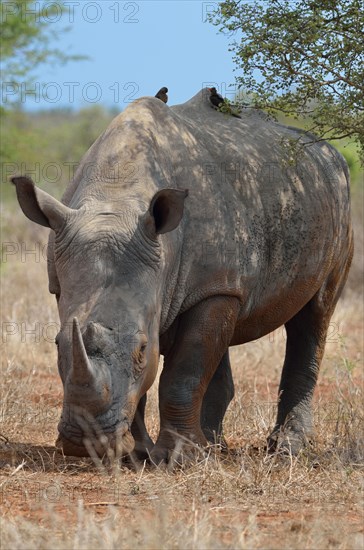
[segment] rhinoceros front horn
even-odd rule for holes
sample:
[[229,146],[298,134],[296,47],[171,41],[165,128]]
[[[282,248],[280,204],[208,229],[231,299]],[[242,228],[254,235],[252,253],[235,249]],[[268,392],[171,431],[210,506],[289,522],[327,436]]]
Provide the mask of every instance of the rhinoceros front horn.
[[74,317],[73,321],[72,338],[72,369],[70,377],[71,382],[78,385],[93,385],[95,381],[95,376],[92,365],[89,360],[87,354],[80,329],[78,319]]

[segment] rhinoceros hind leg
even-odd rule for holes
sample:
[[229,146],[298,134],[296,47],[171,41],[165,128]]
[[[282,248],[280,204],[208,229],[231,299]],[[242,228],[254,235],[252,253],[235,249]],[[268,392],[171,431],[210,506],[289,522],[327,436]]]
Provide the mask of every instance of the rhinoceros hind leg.
[[268,440],[268,446],[270,450],[281,450],[297,454],[311,436],[313,427],[311,405],[314,390],[316,383],[320,365],[324,350],[329,318],[321,318],[315,314],[314,298],[285,325],[287,335],[286,352],[279,390],[279,399],[277,419],[275,427]]
[[312,434],[313,428],[311,404],[314,390],[324,349],[326,336],[330,318],[326,316],[319,316],[315,310],[315,297],[297,314],[285,325],[287,335],[286,352],[279,390],[279,399],[277,419],[274,429],[268,440],[268,450],[277,450],[297,454],[309,440]]
[[201,414],[201,426],[207,440],[213,444],[219,444],[224,448],[228,448],[222,433],[224,415],[225,415],[228,406],[234,396],[234,385],[229,357],[229,351],[227,350],[222,359],[205,393],[202,405]]
[[310,439],[313,430],[312,409],[312,398],[318,374],[324,351],[327,333],[331,317],[346,280],[352,257],[352,246],[348,246],[348,255],[341,260],[315,295],[294,317],[285,324],[287,336],[286,352],[279,390],[279,399],[277,421],[274,429],[268,440],[268,449],[287,451],[296,455]]

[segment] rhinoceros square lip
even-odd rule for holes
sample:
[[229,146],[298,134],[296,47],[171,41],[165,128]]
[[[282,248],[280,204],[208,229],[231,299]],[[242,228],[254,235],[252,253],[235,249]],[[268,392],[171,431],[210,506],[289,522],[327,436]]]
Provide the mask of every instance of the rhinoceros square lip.
[[[120,413],[118,404],[114,404],[111,408],[107,410],[105,414],[95,418],[89,417],[89,415],[84,416],[81,412],[75,414],[74,423],[71,423],[66,420],[61,421],[59,429],[59,433],[64,437],[74,443],[74,439],[76,438],[76,444],[84,436],[90,437],[94,436],[98,438],[105,434],[115,433],[126,429],[130,431],[130,424],[127,420],[124,415]],[[107,422],[108,418],[113,419],[119,411],[117,419],[111,424]],[[77,421],[83,425],[83,431],[80,427],[76,427]]]
[[125,423],[119,423],[113,429],[103,431],[93,436],[82,433],[78,435],[77,441],[74,440],[68,429],[66,436],[61,428],[56,443],[56,448],[67,455],[82,456],[90,456],[91,448],[100,457],[108,453],[108,449],[116,453],[121,456],[130,453],[134,446],[134,440],[129,429],[125,430]]

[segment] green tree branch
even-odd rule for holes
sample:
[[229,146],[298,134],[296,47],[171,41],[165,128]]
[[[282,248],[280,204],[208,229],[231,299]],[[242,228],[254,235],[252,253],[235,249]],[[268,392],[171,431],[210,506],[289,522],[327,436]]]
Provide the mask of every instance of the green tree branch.
[[364,32],[364,13],[362,0],[277,0],[255,0],[249,3],[239,0],[222,1],[210,20],[224,32],[228,31],[237,34],[229,47],[239,73],[236,79],[239,87],[249,94],[255,107],[264,108],[272,116],[278,112],[306,118],[308,131],[315,129],[319,139],[338,139],[342,136],[348,136],[359,145],[362,160],[364,161]]

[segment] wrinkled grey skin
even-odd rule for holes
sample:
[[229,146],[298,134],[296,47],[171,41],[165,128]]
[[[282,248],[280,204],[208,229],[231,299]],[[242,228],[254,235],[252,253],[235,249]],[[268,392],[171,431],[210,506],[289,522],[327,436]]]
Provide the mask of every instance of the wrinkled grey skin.
[[[247,109],[240,120],[212,110],[205,89],[183,105],[169,107],[155,98],[140,98],[121,113],[86,153],[60,204],[25,177],[14,178],[20,205],[29,219],[51,228],[48,269],[50,292],[56,294],[62,329],[57,337],[59,370],[64,387],[64,407],[59,429],[58,445],[68,454],[83,455],[94,452],[102,456],[109,446],[120,456],[136,450],[138,456],[150,455],[152,462],[168,461],[178,441],[182,441],[187,454],[189,441],[202,446],[222,438],[222,420],[234,392],[228,353],[228,347],[260,338],[285,323],[287,334],[287,347],[281,382],[277,423],[269,439],[271,447],[282,446],[296,453],[312,432],[311,402],[331,316],[346,279],[353,251],[347,165],[335,149],[322,142],[307,146],[293,163],[284,141],[300,138],[306,143],[311,137],[265,119],[259,112]],[[159,388],[161,429],[155,446],[143,426],[146,393],[155,378],[160,353],[165,357]]]

